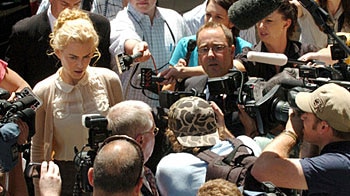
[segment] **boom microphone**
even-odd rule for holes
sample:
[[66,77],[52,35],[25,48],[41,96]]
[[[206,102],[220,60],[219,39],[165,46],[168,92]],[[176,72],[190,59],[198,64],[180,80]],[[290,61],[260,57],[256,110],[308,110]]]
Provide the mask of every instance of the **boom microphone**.
[[258,22],[266,17],[279,8],[279,7],[283,2],[283,0],[240,0],[232,4],[228,11],[228,15],[230,20],[238,29],[242,30],[247,29],[254,25]]
[[288,57],[284,54],[280,53],[259,52],[254,51],[250,51],[247,53],[247,57],[248,61],[252,61],[262,63],[274,65],[281,66],[285,65],[288,61]]
[[[325,22],[330,21],[331,21],[328,13],[323,9],[313,0],[300,0],[301,3],[305,9],[307,9],[313,17],[314,20],[317,25],[321,27],[323,31],[325,30],[327,23]],[[327,33],[326,31],[325,33]]]

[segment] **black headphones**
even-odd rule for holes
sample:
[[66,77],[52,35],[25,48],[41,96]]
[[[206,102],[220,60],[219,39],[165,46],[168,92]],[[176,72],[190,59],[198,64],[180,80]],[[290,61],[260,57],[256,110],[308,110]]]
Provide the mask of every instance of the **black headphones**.
[[[113,141],[120,140],[124,140],[132,144],[137,151],[138,155],[138,156],[141,160],[141,165],[139,171],[138,179],[140,179],[142,175],[143,169],[144,158],[142,148],[138,142],[134,139],[126,135],[114,135],[105,139],[102,144],[99,148],[97,152],[98,155],[98,153],[104,146]],[[137,181],[136,181],[135,185],[139,182]]]

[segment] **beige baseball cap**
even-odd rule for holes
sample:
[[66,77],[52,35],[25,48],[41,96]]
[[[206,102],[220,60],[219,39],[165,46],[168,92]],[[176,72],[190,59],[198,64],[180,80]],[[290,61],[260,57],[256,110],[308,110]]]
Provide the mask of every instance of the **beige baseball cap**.
[[329,122],[330,126],[339,131],[344,132],[350,132],[350,92],[345,88],[333,83],[329,83],[321,86],[312,92],[301,92],[296,95],[296,104],[301,110],[305,112],[313,113],[320,119]]

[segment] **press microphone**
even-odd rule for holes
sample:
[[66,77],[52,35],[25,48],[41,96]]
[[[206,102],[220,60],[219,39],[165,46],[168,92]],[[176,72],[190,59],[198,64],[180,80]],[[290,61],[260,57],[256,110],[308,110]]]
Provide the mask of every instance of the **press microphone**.
[[241,1],[237,1],[231,5],[228,11],[228,15],[230,20],[238,29],[242,30],[247,29],[253,26],[258,22],[266,17],[279,8],[279,7],[283,2],[283,0],[239,0]]
[[132,55],[123,54],[119,54],[116,58],[118,73],[120,74],[124,72],[125,71],[130,69],[130,65],[134,62],[134,60],[142,56],[143,54],[142,52],[138,52]]
[[124,55],[123,59],[124,63],[131,64],[135,61],[134,60],[142,56],[143,54],[142,52],[138,52],[132,55]]
[[285,65],[288,61],[288,57],[284,54],[280,53],[259,52],[254,51],[250,51],[247,53],[247,57],[248,61],[250,61],[262,63],[274,65],[281,66]]

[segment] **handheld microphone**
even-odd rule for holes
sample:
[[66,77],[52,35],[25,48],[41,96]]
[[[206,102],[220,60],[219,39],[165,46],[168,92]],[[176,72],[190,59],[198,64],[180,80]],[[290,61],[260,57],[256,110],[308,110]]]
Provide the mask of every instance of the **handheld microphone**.
[[144,54],[141,52],[137,52],[136,54],[130,55],[124,55],[123,60],[125,64],[129,64],[129,65],[133,63],[135,59],[136,59],[142,56]]
[[228,11],[228,15],[230,20],[238,29],[242,30],[247,29],[254,25],[258,22],[266,17],[279,8],[279,7],[283,2],[283,0],[240,0],[242,1],[237,1],[231,5]]
[[134,62],[134,60],[142,56],[143,54],[142,52],[138,52],[135,54],[131,55],[123,54],[118,54],[120,55],[116,56],[116,60],[118,72],[120,74],[124,72],[125,71],[130,69],[130,65]]
[[247,54],[247,57],[248,61],[252,61],[262,63],[275,65],[280,66],[286,65],[288,61],[288,57],[284,54],[278,53],[260,52],[253,51],[249,51]]

